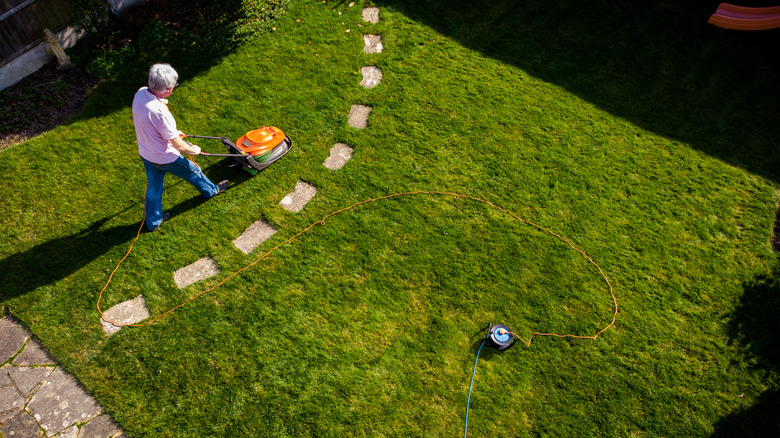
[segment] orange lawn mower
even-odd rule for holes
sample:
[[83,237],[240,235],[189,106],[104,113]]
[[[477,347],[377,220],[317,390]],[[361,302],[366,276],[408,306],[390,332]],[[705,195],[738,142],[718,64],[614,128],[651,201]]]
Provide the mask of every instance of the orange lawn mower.
[[202,152],[198,155],[220,157],[231,157],[249,173],[254,175],[272,164],[286,154],[292,148],[292,140],[276,127],[264,127],[247,132],[234,143],[226,137],[219,137],[191,135],[183,134],[181,138],[196,138],[221,140],[228,150],[228,154],[217,154]]

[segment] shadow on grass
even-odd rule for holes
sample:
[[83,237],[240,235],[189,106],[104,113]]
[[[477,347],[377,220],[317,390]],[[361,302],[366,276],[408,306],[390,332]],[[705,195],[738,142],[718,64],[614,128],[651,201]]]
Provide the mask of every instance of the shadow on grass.
[[[116,111],[129,107],[137,90],[146,85],[150,66],[156,63],[170,63],[179,74],[178,82],[182,84],[220,64],[224,58],[235,52],[250,34],[268,32],[273,25],[275,16],[281,16],[287,8],[287,0],[260,0],[248,3],[244,0],[148,0],[130,5],[124,10],[117,26],[107,33],[114,35],[114,45],[121,46],[127,42],[132,42],[126,48],[131,55],[93,59],[99,73],[101,64],[117,65],[91,95],[80,112],[67,123],[71,123],[92,118],[105,116]],[[89,51],[91,47],[105,45],[98,33],[87,37],[72,50],[85,60],[97,56]],[[252,10],[262,9],[265,13],[260,16],[252,15]],[[257,23],[250,27],[241,25],[250,21]]]
[[134,237],[141,223],[105,229],[101,229],[113,216],[95,222],[85,229],[77,233],[48,241],[38,245],[26,251],[14,254],[0,261],[0,272],[4,272],[0,279],[0,300],[7,300],[24,294],[68,276],[117,245],[127,242]]
[[137,59],[124,65],[112,76],[103,80],[100,84],[91,94],[78,114],[68,120],[67,125],[95,118],[99,118],[131,106],[135,93],[142,87],[147,85],[149,68],[155,63],[161,62],[171,64],[179,75],[178,83],[185,84],[189,80],[219,64],[226,53],[217,56],[209,54],[198,48],[192,48],[173,51],[161,51],[157,53],[150,53],[140,54]]
[[[777,268],[773,275],[754,279],[752,283],[746,286],[742,300],[732,316],[729,326],[730,338],[744,349],[744,354],[753,360],[754,368],[765,373],[767,382],[780,382],[780,315],[780,268]],[[776,387],[761,394],[754,405],[724,418],[716,424],[713,437],[780,437],[780,388]]]
[[[131,209],[138,209],[139,216],[143,214],[143,206],[139,204],[97,221],[79,232],[42,243],[26,251],[11,255],[0,261],[0,301],[4,301],[27,293],[65,278],[77,271],[115,247],[126,244],[134,239],[141,225],[140,221],[134,224],[104,229],[105,225],[112,219]],[[218,181],[217,177],[231,180],[231,189],[249,180],[252,176],[232,168],[208,169],[209,178]],[[209,200],[197,195],[167,209],[174,218],[196,208]],[[185,184],[181,179],[171,185]],[[165,190],[171,190],[169,185]]]
[[[560,0],[556,1],[532,0],[520,2],[512,0],[373,0],[377,6],[398,11],[475,51],[520,68],[532,76],[559,86],[614,115],[660,135],[679,140],[723,161],[780,182],[780,153],[776,146],[780,131],[777,116],[780,112],[780,72],[774,61],[780,49],[780,30],[753,32],[725,30],[706,23],[719,1],[663,1],[629,2]],[[499,112],[513,108],[497,108]]]

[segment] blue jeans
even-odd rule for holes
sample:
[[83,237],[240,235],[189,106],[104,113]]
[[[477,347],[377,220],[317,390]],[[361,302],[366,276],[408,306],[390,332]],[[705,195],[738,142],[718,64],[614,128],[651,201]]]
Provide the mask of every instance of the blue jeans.
[[166,173],[170,173],[185,180],[191,184],[206,198],[210,198],[218,193],[218,188],[205,176],[200,168],[187,158],[181,156],[172,163],[162,164],[157,164],[141,158],[144,164],[147,177],[147,184],[145,200],[146,227],[150,230],[154,230],[161,224],[163,211],[162,204],[162,195],[164,188],[164,178]]

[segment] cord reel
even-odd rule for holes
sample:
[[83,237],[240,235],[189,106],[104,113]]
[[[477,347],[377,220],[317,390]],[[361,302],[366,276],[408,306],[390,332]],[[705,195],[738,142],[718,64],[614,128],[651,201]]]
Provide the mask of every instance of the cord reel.
[[502,351],[514,345],[515,341],[512,331],[508,326],[501,324],[491,325],[489,322],[486,338],[487,345]]

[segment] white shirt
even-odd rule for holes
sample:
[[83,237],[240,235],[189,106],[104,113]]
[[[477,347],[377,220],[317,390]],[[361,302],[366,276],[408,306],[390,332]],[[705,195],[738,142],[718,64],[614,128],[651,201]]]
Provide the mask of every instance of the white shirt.
[[149,91],[147,87],[142,87],[135,95],[132,106],[133,118],[137,139],[139,155],[148,161],[158,164],[166,164],[177,160],[181,155],[172,145],[170,140],[178,136],[178,132],[175,121],[164,100],[157,97]]

